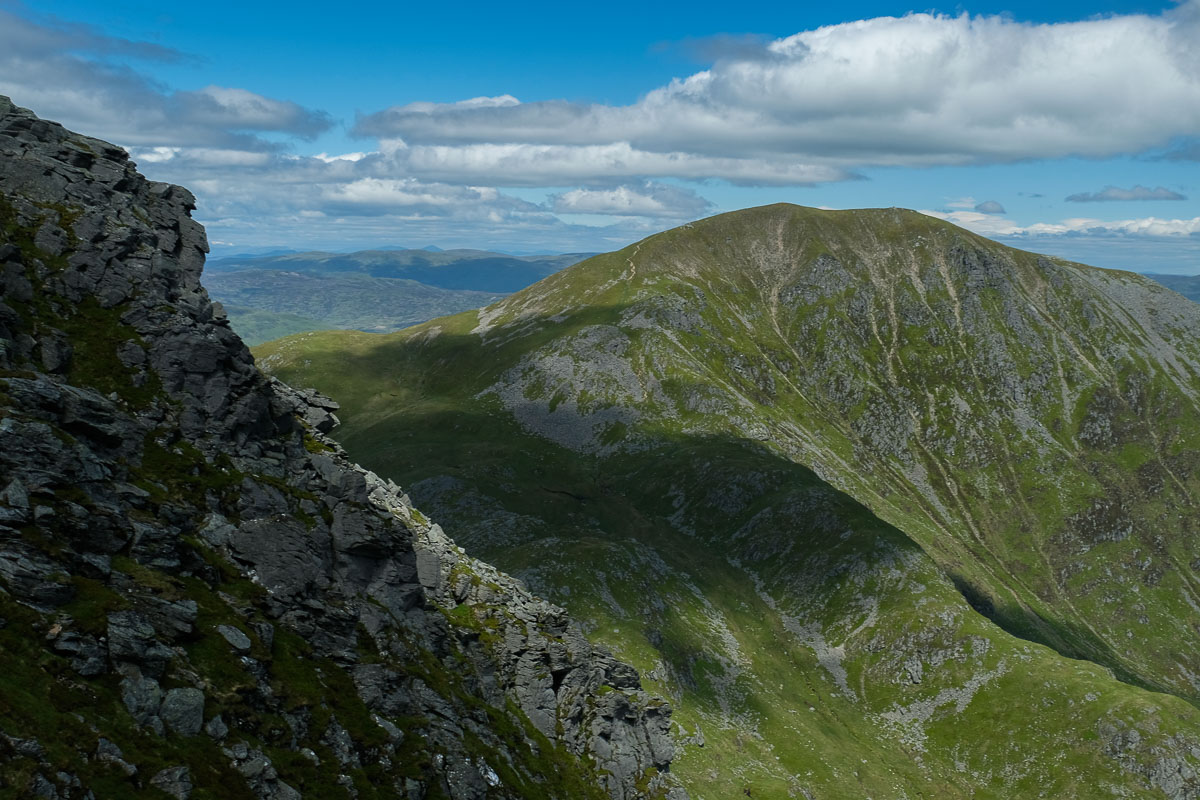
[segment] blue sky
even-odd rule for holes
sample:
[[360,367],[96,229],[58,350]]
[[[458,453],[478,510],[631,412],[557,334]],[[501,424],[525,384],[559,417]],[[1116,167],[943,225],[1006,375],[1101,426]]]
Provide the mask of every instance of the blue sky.
[[276,247],[350,249],[384,245],[470,246],[519,252],[607,250],[697,217],[778,200],[832,208],[902,206],[925,211],[1018,246],[1102,265],[1147,271],[1200,272],[1200,3],[985,3],[932,7],[873,2],[826,8],[745,3],[542,3],[344,4],[214,2],[167,7],[151,2],[48,0],[29,4],[0,0],[0,92],[43,116],[127,147],[145,174],[191,187],[217,254]]

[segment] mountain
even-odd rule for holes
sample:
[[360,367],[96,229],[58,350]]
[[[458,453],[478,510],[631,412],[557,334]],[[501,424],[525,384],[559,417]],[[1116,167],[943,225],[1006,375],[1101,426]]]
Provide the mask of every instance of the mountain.
[[1200,549],[1195,512],[1200,493],[1200,308],[1146,279],[1015,250],[915,212],[896,209],[827,211],[778,204],[709,218],[581,262],[487,308],[433,321],[383,338],[341,331],[292,337],[255,350],[268,373],[325,391],[342,403],[340,441],[362,464],[405,483],[420,504],[459,530],[464,544],[566,608],[674,703],[680,750],[672,770],[695,797],[1200,797]]
[[508,293],[520,290],[537,281],[585,258],[591,254],[569,254],[542,256],[514,256],[486,251],[463,249],[436,251],[422,250],[372,250],[346,254],[318,252],[304,252],[265,257],[218,259],[209,264],[209,279],[219,273],[244,270],[270,270],[323,275],[338,275],[353,273],[379,278],[405,279],[448,290],[465,290],[492,293]]
[[682,796],[668,781],[670,708],[639,689],[637,672],[588,640],[562,610],[530,594],[519,582],[466,555],[392,483],[353,463],[325,433],[336,424],[336,402],[264,377],[199,283],[207,242],[202,228],[189,217],[196,200],[183,188],[144,180],[122,149],[68,131],[0,98],[0,700],[0,796],[55,798],[137,797],[212,798],[620,798]]
[[[442,289],[406,279],[378,278],[359,273],[329,274],[275,270],[246,269],[232,272],[219,272],[205,277],[205,284],[211,295],[225,306],[233,327],[246,342],[251,345],[303,330],[345,328],[379,332],[392,332],[429,319],[487,305],[503,296],[495,293]],[[303,327],[272,335],[258,334],[253,325],[267,323],[266,334],[290,323],[287,319],[243,312],[242,308],[293,316],[294,323]]]
[[1189,276],[1146,273],[1146,277],[1151,279],[1195,302],[1200,302],[1200,276]]

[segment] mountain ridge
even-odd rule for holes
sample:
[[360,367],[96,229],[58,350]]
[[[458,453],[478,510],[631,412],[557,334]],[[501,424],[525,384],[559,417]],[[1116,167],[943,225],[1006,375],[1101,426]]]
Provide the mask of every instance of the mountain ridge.
[[[1197,308],[1142,278],[1021,252],[913,212],[890,209],[836,212],[778,205],[704,219],[578,264],[488,307],[370,341],[352,334],[296,336],[256,350],[264,369],[335,392],[344,406],[343,444],[373,469],[402,478],[422,503],[474,530],[469,544],[570,609],[676,702],[676,718],[688,734],[675,771],[697,797],[740,791],[853,798],[838,752],[863,755],[853,774],[874,797],[1080,795],[1106,791],[1188,798],[1196,793],[1194,665],[1189,664],[1196,555],[1187,517],[1171,509],[1194,507],[1197,368]],[[1174,693],[1156,695],[1113,680],[1113,669],[1126,682]],[[600,575],[579,567],[602,558]]]

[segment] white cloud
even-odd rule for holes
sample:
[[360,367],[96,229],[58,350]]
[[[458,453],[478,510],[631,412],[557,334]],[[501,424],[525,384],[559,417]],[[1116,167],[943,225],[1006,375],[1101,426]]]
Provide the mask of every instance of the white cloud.
[[973,211],[955,211],[945,212],[923,209],[920,213],[946,220],[986,236],[1012,237],[1055,237],[1084,235],[1094,237],[1177,237],[1200,236],[1200,217],[1189,219],[1162,219],[1154,217],[1109,221],[1092,218],[1070,218],[1054,223],[1041,222],[1028,225],[1020,225],[1001,216]]
[[839,167],[792,162],[788,160],[714,156],[683,152],[654,152],[636,149],[626,142],[579,146],[529,143],[482,143],[457,146],[445,145],[408,145],[401,140],[384,141],[383,152],[394,161],[397,170],[426,179],[455,182],[488,182],[504,186],[558,186],[574,183],[606,183],[648,177],[701,180],[714,177],[745,185],[807,185],[855,178],[853,174]]
[[1161,186],[1153,189],[1140,185],[1136,185],[1130,189],[1124,189],[1109,185],[1099,192],[1092,192],[1073,194],[1064,199],[1069,202],[1135,201],[1140,200],[1169,200],[1178,201],[1187,200],[1185,196]]
[[118,60],[128,58],[157,61],[187,60],[185,54],[153,44],[110,37],[92,29],[55,20],[37,22],[0,9],[0,92],[18,104],[31,107],[41,116],[103,139],[146,148],[199,147],[266,151],[279,148],[258,133],[280,133],[309,140],[333,125],[325,113],[307,109],[293,102],[272,99],[241,88],[210,86],[198,91],[172,91]]
[[[445,180],[455,168],[473,176],[508,172],[506,164],[521,153],[536,154],[539,172],[579,179],[580,162],[609,148],[621,148],[620,162],[646,176],[709,177],[778,184],[836,179],[839,171],[867,165],[973,164],[1076,155],[1102,157],[1166,146],[1172,139],[1200,133],[1200,13],[1200,0],[1190,1],[1159,16],[1125,15],[1077,22],[1033,25],[1002,18],[914,14],[845,23],[796,34],[747,54],[745,47],[706,70],[657,89],[630,106],[587,105],[560,101],[521,103],[509,97],[444,104],[409,104],[362,117],[356,127],[359,134],[400,141],[414,152],[431,147]],[[775,165],[782,173],[773,179],[755,168],[748,179],[737,167],[747,163]],[[606,176],[617,159],[598,159],[592,178]]]
[[610,189],[576,189],[550,197],[552,210],[556,213],[686,219],[696,218],[710,211],[712,207],[711,203],[688,190],[659,183],[647,182],[641,186],[621,186]]
[[323,152],[314,155],[313,157],[327,163],[339,161],[348,161],[353,162],[361,160],[369,154],[365,152],[353,152],[333,155]]
[[[201,214],[225,242],[254,243],[351,241],[358,235],[395,240],[397,230],[446,245],[491,239],[497,246],[577,249],[622,244],[682,218],[700,217],[713,209],[706,198],[668,182],[718,179],[751,186],[798,186],[853,179],[858,169],[874,165],[978,164],[1069,155],[1104,157],[1200,140],[1200,0],[1189,1],[1163,14],[1119,16],[1037,26],[996,17],[908,15],[837,24],[767,43],[749,37],[716,46],[713,67],[655,89],[627,107],[552,101],[523,103],[508,93],[447,103],[411,103],[358,119],[357,132],[376,139],[355,152],[289,156],[283,140],[315,137],[333,124],[323,113],[237,87],[212,86],[196,91],[173,91],[129,62],[176,62],[189,57],[158,45],[107,36],[93,29],[0,10],[0,91],[46,118],[127,146],[152,178],[188,184],[201,198]],[[939,215],[992,236],[1179,238],[1196,232],[1196,220],[1147,218],[1108,222],[1085,218],[1022,227],[1006,218],[998,203],[961,197]],[[514,186],[558,190],[541,204],[514,196]],[[566,224],[554,214],[581,215],[612,226],[582,228]],[[1135,186],[1132,193],[1169,191]]]

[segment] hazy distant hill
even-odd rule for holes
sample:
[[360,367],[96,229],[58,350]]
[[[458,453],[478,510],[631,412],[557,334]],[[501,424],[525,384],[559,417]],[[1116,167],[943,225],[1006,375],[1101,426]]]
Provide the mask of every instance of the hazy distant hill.
[[225,304],[232,324],[245,341],[255,344],[296,332],[325,329],[355,329],[373,332],[391,332],[443,315],[480,307],[500,299],[501,293],[444,289],[405,279],[379,278],[357,273],[330,275],[272,269],[248,269],[239,271],[206,273],[204,281],[212,297]]
[[1146,274],[1147,277],[1172,290],[1196,302],[1200,302],[1200,275],[1191,276],[1158,274]]
[[514,256],[487,251],[461,249],[436,252],[423,250],[371,250],[345,254],[318,252],[306,252],[265,257],[219,259],[208,263],[206,273],[210,281],[217,273],[250,269],[265,270],[282,270],[315,274],[360,273],[374,277],[407,279],[443,289],[504,293],[517,291],[593,254]]
[[212,297],[224,304],[234,329],[251,345],[299,332],[327,329],[355,329],[370,332],[391,332],[438,317],[482,307],[583,259],[589,254],[514,256],[478,250],[375,250],[344,254],[317,252],[286,253],[264,256],[239,256],[211,261],[206,267],[204,282]]

